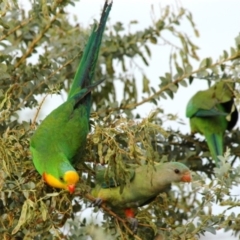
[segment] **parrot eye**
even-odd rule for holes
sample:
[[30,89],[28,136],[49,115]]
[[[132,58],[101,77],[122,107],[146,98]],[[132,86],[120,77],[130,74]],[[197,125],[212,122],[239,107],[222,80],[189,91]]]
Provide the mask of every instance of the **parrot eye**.
[[59,181],[64,181],[63,177],[58,178],[61,180]]
[[175,169],[174,171],[177,175],[178,173],[179,175],[180,171],[179,169]]

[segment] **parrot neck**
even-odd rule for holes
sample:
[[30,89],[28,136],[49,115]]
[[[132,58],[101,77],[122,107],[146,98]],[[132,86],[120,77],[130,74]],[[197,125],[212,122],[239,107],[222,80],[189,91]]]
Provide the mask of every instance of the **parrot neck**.
[[66,171],[63,177],[63,181],[62,181],[58,179],[52,175],[51,174],[43,173],[43,178],[46,183],[53,187],[58,188],[64,189],[70,191],[68,192],[73,193],[75,190],[75,186],[79,180],[79,176],[77,172],[75,171]]

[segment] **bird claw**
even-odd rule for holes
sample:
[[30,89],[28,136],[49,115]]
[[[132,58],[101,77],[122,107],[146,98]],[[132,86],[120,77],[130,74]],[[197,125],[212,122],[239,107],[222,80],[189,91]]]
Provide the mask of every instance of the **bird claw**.
[[130,224],[131,228],[131,229],[135,235],[136,231],[137,233],[138,225],[138,220],[136,218],[128,217],[127,219]]
[[93,201],[92,206],[95,207],[95,206],[100,207],[103,202],[104,201],[100,198],[97,198]]

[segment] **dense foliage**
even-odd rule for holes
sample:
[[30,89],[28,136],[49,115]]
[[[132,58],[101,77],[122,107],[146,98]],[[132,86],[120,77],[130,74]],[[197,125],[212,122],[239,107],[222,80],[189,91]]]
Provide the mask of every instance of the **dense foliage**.
[[[86,165],[79,164],[78,168],[79,172],[85,173],[74,195],[48,187],[43,182],[34,168],[29,150],[29,138],[40,123],[37,117],[42,109],[42,103],[37,100],[39,95],[59,94],[61,90],[68,91],[91,28],[83,29],[77,24],[70,23],[64,8],[69,4],[74,4],[74,0],[54,1],[33,1],[29,11],[22,10],[17,0],[2,1],[0,12],[0,135],[0,236],[4,239],[86,239],[86,235],[91,235],[95,239],[127,239],[153,239],[156,234],[167,239],[196,239],[207,231],[214,232],[220,227],[237,235],[240,230],[240,215],[234,214],[234,208],[239,207],[239,200],[230,194],[231,187],[240,183],[239,166],[231,168],[240,155],[240,133],[238,129],[226,134],[225,139],[228,150],[222,160],[221,168],[214,172],[214,165],[205,141],[193,135],[186,135],[179,131],[167,130],[162,127],[163,119],[169,119],[173,115],[167,115],[158,106],[161,99],[173,98],[180,85],[187,87],[197,81],[205,79],[210,83],[221,79],[239,82],[240,36],[236,37],[236,43],[229,51],[224,50],[216,63],[210,58],[200,60],[197,54],[198,47],[193,43],[187,34],[178,29],[183,21],[189,21],[193,33],[198,36],[191,13],[182,7],[175,11],[168,7],[162,10],[162,15],[153,21],[152,25],[141,31],[126,33],[124,25],[119,21],[106,29],[98,63],[95,79],[107,78],[93,93],[93,108],[91,124],[92,130],[88,138],[86,153],[84,157]],[[79,220],[79,216],[85,208],[93,209],[90,205],[92,199],[88,192],[94,181],[94,170],[97,163],[107,164],[111,173],[123,184],[127,181],[126,164],[141,164],[147,162],[171,161],[177,160],[189,166],[195,174],[191,190],[178,186],[168,194],[161,194],[149,205],[139,210],[137,217],[140,223],[137,235],[133,236],[130,228],[123,218],[117,216],[107,207],[103,208],[104,218],[101,226],[96,226],[96,222],[89,223],[89,219]],[[173,48],[168,60],[170,71],[159,77],[159,85],[154,86],[143,69],[147,67],[151,58],[151,44],[163,43]],[[138,107],[150,102],[157,109],[149,113],[147,119],[142,117]],[[35,109],[36,114],[29,117],[31,121],[19,121],[19,116],[25,108]],[[225,210],[214,215],[211,210],[214,203],[232,209],[232,214],[227,215]],[[177,46],[163,37],[165,31],[177,40]],[[199,68],[195,69],[191,66],[194,61],[200,61]],[[135,76],[136,66],[141,75],[141,79]],[[235,92],[237,106],[239,97],[236,84]],[[117,101],[117,88],[118,94],[122,92],[121,102]],[[136,20],[129,24],[137,24]],[[93,211],[102,211],[97,208]],[[121,86],[123,91],[118,91]]]

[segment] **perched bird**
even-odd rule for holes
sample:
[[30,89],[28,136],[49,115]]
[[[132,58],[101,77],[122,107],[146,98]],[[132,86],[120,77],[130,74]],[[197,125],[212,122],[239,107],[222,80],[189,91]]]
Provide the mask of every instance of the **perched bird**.
[[[130,223],[131,223],[134,231],[136,231],[137,225],[137,220],[133,217],[135,216],[136,208],[148,204],[155,199],[158,194],[170,190],[171,184],[173,182],[191,182],[191,173],[188,167],[181,163],[177,162],[169,162],[167,163],[163,163],[157,164],[153,166],[145,165],[140,166],[130,172],[131,179],[129,183],[125,185],[123,189],[120,189],[120,186],[111,187],[107,187],[109,183],[107,185],[104,179],[94,188],[93,188],[91,193],[96,199],[94,204],[99,206],[103,203],[105,203],[112,208],[113,211],[123,210]],[[97,175],[96,179],[99,181],[99,177]],[[102,172],[98,173],[103,176]]]
[[37,170],[43,177],[46,183],[53,187],[65,189],[72,193],[74,192],[76,183],[79,181],[79,175],[73,167],[72,164],[79,152],[81,152],[85,147],[87,135],[89,131],[89,119],[91,107],[91,90],[103,81],[103,80],[93,83],[92,82],[104,30],[109,13],[111,9],[112,3],[108,4],[106,0],[103,10],[99,25],[94,25],[93,29],[83,53],[82,57],[66,101],[61,105],[50,113],[42,122],[33,135],[30,142],[30,148],[32,155],[34,164]]
[[192,133],[198,132],[204,135],[206,139],[210,152],[217,166],[219,165],[219,161],[218,156],[223,154],[223,142],[224,134],[226,130],[230,130],[234,127],[237,122],[238,118],[238,112],[234,102],[233,83],[222,81],[215,84],[207,90],[199,91],[192,97],[188,103],[186,110],[186,115],[190,120],[190,125]]

